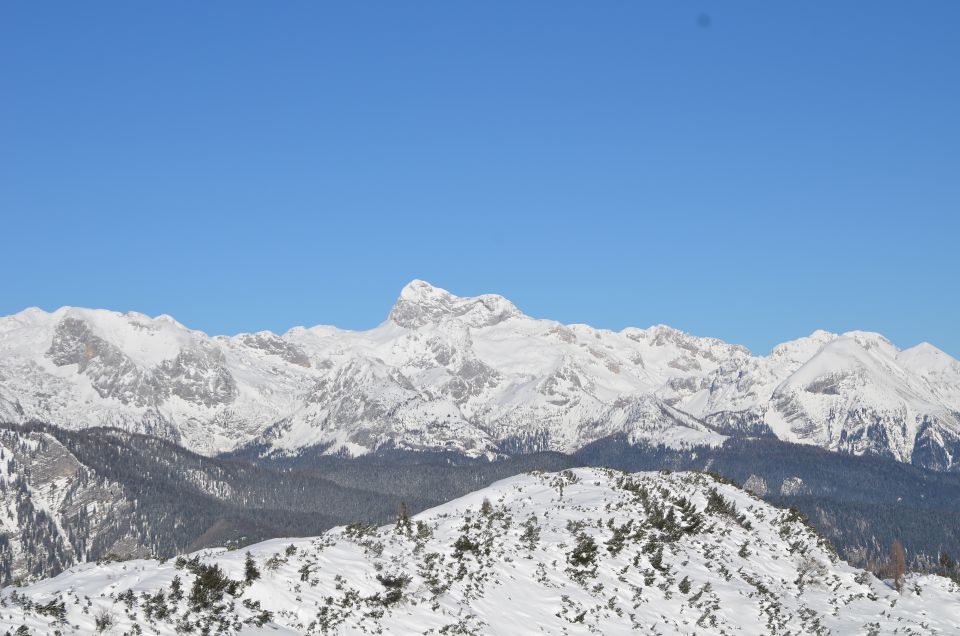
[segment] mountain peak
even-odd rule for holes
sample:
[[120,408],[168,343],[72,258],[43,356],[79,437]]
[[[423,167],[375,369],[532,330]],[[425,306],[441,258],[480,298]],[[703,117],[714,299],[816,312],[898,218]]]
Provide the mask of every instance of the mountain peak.
[[388,315],[388,319],[401,326],[409,328],[417,328],[447,320],[453,319],[472,327],[490,326],[512,317],[522,316],[521,312],[509,301],[501,296],[489,294],[472,297],[458,297],[443,289],[436,287],[425,281],[414,279],[401,290],[400,296]]
[[405,285],[400,292],[399,300],[421,304],[428,304],[447,301],[458,298],[446,290],[434,286],[425,280],[415,279]]
[[953,369],[960,372],[960,362],[928,342],[923,342],[913,347],[901,351],[897,356],[897,361],[913,371],[927,374],[931,372],[941,373]]

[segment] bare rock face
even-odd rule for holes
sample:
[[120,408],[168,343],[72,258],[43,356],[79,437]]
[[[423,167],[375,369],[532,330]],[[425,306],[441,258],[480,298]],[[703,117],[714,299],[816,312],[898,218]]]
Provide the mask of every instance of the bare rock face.
[[48,355],[57,366],[76,364],[80,373],[88,377],[93,387],[101,397],[118,399],[121,403],[136,406],[156,406],[165,396],[165,387],[150,371],[139,368],[134,362],[115,346],[94,334],[86,323],[74,318],[65,318],[57,325]]
[[77,372],[86,376],[101,397],[116,399],[125,404],[141,407],[156,407],[173,394],[186,401],[209,407],[229,403],[237,396],[236,384],[225,364],[224,355],[215,344],[202,343],[193,348],[183,350],[173,359],[164,361],[156,368],[142,368],[116,346],[95,334],[83,320],[67,317],[57,325],[47,356],[58,366],[77,365]]
[[784,496],[794,496],[803,495],[808,493],[808,489],[803,480],[799,477],[788,477],[782,481],[780,488],[780,494]]
[[284,361],[307,368],[311,366],[309,356],[299,347],[274,334],[267,332],[261,332],[256,334],[245,334],[241,336],[241,340],[246,346],[260,350],[272,355],[276,355]]
[[234,379],[225,365],[225,358],[222,352],[214,345],[204,343],[194,348],[182,350],[173,360],[164,361],[159,368],[160,375],[165,379],[164,386],[166,391],[188,402],[209,407],[230,404],[237,396],[238,390]]
[[743,489],[756,495],[759,497],[764,497],[769,491],[766,481],[761,477],[751,474],[743,485]]
[[12,399],[4,395],[2,390],[0,390],[0,420],[10,422],[16,422],[21,420],[24,415],[24,410],[18,399]]
[[[918,429],[911,455],[911,463],[935,470],[948,470],[955,469],[960,457],[960,433],[955,432],[950,423],[941,421],[936,415],[924,415],[919,417]],[[953,417],[960,417],[956,412]]]
[[[143,556],[149,552],[134,536],[124,534],[118,522],[129,512],[129,505],[120,486],[97,476],[83,465],[72,453],[52,436],[38,432],[31,433],[0,429],[0,572],[0,585],[55,574],[76,562],[103,556],[110,552],[122,557]],[[131,551],[116,552],[113,545],[123,538]]]

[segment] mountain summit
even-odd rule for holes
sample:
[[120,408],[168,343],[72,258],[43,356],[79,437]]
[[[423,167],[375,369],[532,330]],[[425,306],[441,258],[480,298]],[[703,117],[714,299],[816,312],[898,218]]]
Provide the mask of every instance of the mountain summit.
[[208,454],[252,444],[279,453],[311,447],[357,455],[389,448],[452,451],[475,456],[547,450],[570,452],[608,436],[622,436],[630,442],[684,446],[722,443],[729,435],[770,436],[846,452],[876,454],[941,470],[960,469],[960,362],[926,343],[901,351],[881,335],[865,332],[838,334],[821,331],[777,346],[766,356],[754,356],[744,347],[662,326],[618,332],[531,318],[500,295],[461,297],[417,279],[403,288],[385,323],[361,333],[327,326],[215,337],[189,329],[169,317],[64,307],[52,313],[31,309],[0,319],[0,419],[13,422],[39,420],[70,428],[105,425],[162,436]]
[[499,295],[485,295],[474,297],[461,298],[421,280],[414,280],[403,288],[399,298],[389,314],[388,319],[401,326],[414,329],[430,324],[436,324],[446,319],[456,319],[471,327],[482,327],[494,325],[509,318],[522,316],[521,312],[509,301]]

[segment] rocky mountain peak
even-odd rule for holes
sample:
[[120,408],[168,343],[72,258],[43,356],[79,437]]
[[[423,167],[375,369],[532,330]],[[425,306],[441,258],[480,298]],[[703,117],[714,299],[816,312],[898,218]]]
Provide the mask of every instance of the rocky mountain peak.
[[455,319],[471,327],[483,327],[497,324],[509,318],[522,316],[521,312],[509,301],[501,296],[491,294],[472,297],[458,297],[443,289],[435,287],[423,280],[413,280],[402,289],[400,296],[388,315],[388,319],[401,326],[414,329],[431,324],[437,324],[445,320]]

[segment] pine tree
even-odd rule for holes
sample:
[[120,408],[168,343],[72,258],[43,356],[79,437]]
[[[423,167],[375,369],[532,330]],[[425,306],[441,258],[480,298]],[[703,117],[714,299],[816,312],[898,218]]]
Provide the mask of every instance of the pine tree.
[[170,600],[175,603],[179,601],[183,598],[182,585],[181,579],[179,575],[175,575],[170,584],[171,591],[169,596]]
[[300,581],[308,581],[311,571],[311,563],[305,563],[298,571],[300,575]]
[[492,505],[488,498],[485,497],[482,502],[480,512],[483,515],[489,517],[493,511]]
[[249,584],[255,580],[260,578],[260,573],[249,551],[246,554],[244,572],[245,578],[245,582]]
[[527,550],[532,552],[535,548],[540,538],[540,529],[536,515],[532,514],[523,524],[524,530],[520,538],[520,542],[524,545]]

